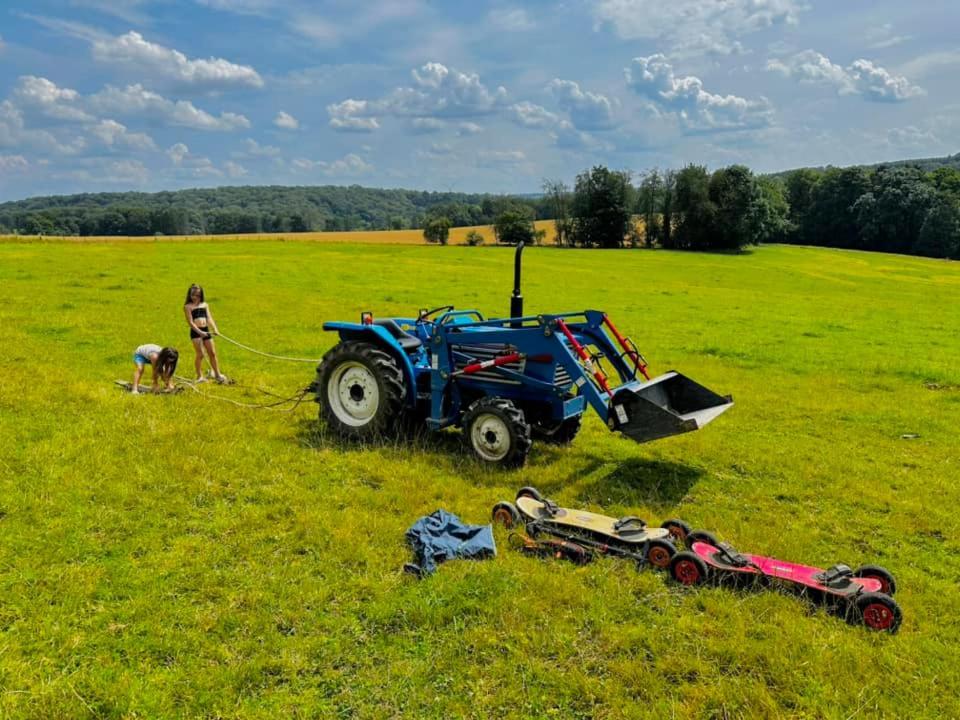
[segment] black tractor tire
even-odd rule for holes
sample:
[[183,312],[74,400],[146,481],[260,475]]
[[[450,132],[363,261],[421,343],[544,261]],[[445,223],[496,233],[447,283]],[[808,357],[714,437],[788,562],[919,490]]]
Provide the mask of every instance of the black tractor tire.
[[881,592],[887,595],[892,596],[896,593],[897,585],[894,576],[889,571],[882,567],[877,565],[865,565],[856,569],[853,573],[853,578],[869,578],[878,580],[882,583]]
[[393,437],[398,433],[405,410],[404,402],[406,391],[403,374],[395,359],[376,345],[360,342],[342,342],[326,353],[318,369],[318,396],[320,404],[320,416],[332,430],[345,440],[373,440]]
[[484,397],[474,402],[463,415],[462,421],[464,442],[480,460],[488,464],[506,467],[518,467],[524,464],[532,444],[530,426],[525,420],[524,413],[509,400],[496,397]]
[[574,440],[580,429],[582,422],[582,414],[574,417],[568,418],[552,426],[537,423],[532,426],[532,433],[534,438],[545,443],[557,445],[568,445]]

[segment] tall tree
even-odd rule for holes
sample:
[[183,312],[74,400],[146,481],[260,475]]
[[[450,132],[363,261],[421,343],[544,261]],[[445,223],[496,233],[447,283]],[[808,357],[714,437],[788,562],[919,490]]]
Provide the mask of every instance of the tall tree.
[[661,212],[663,189],[663,181],[658,170],[654,169],[643,175],[638,191],[638,211],[644,221],[644,243],[649,248],[654,247],[661,238]]
[[705,167],[691,164],[677,172],[674,209],[676,214],[677,223],[669,246],[678,249],[687,249],[700,250],[709,248],[711,244],[710,238],[715,224],[716,208],[710,197],[710,178]]
[[556,230],[556,244],[562,247],[571,243],[570,237],[571,225],[570,211],[571,199],[569,188],[560,180],[554,180],[544,179],[542,187],[552,212]]
[[947,258],[960,259],[960,201],[946,193],[939,193],[929,211],[921,228],[917,241],[912,249],[915,254],[938,258]]
[[573,201],[573,229],[572,236],[576,243],[585,247],[599,247],[608,248],[621,247],[627,234],[631,217],[631,200],[632,190],[629,173],[622,171],[612,171],[602,165],[577,175]]

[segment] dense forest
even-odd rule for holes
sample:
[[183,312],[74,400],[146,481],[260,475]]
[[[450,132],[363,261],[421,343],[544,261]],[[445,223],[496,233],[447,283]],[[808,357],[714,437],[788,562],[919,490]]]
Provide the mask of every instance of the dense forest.
[[429,216],[444,215],[456,226],[491,224],[506,204],[527,206],[538,214],[537,200],[529,197],[508,198],[494,195],[365,188],[357,186],[286,187],[280,186],[236,186],[151,193],[105,193],[42,197],[0,204],[0,234],[107,236],[175,235],[403,229],[422,227]]
[[558,245],[586,247],[646,246],[688,250],[733,250],[760,243],[781,242],[880,251],[960,259],[960,154],[951,157],[842,168],[806,168],[760,177],[741,164],[711,171],[694,164],[679,170],[652,170],[638,175],[597,166],[578,175],[572,188],[557,180],[544,180],[542,196],[506,196],[343,187],[230,187],[154,193],[109,193],[37,198],[0,204],[0,232],[36,235],[168,235],[424,228],[427,241],[445,242],[449,226],[493,225],[498,242],[539,241],[534,219],[555,219]]

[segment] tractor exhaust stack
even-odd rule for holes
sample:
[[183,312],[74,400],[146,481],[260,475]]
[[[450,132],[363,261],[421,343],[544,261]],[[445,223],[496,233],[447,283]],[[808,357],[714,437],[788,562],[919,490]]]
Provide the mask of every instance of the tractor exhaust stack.
[[[521,257],[524,246],[522,241],[517,244],[515,253],[514,286],[510,306],[510,318],[517,319],[523,317],[523,299],[521,291]],[[511,323],[512,327],[521,327],[522,323],[518,321]]]
[[700,429],[733,406],[732,397],[719,395],[679,373],[670,371],[635,388],[624,388],[615,392],[611,401],[608,424],[611,430],[618,431],[638,443],[642,443]]

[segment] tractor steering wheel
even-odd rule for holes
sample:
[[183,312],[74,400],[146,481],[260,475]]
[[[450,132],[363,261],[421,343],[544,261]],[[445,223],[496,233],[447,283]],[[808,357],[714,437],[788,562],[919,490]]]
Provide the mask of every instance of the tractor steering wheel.
[[433,322],[428,320],[429,317],[439,312],[444,311],[449,311],[454,309],[454,306],[450,305],[440,306],[431,310],[426,311],[419,316],[417,322]]

